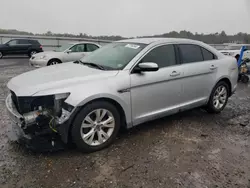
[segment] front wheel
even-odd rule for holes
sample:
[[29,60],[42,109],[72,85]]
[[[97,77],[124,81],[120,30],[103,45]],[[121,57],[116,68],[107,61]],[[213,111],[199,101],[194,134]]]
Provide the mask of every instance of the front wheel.
[[98,101],[89,104],[83,108],[77,116],[73,123],[71,132],[72,140],[81,151],[86,152],[92,152],[97,151],[109,146],[115,139],[117,135],[120,128],[120,115],[115,106],[110,103],[103,101]]
[[47,65],[48,66],[55,65],[60,63],[62,62],[57,59],[53,59],[49,61]]
[[227,83],[223,81],[222,81],[218,83],[217,83],[212,92],[210,96],[210,98],[207,107],[207,111],[211,113],[220,113],[225,107],[228,101],[229,95],[229,87]]

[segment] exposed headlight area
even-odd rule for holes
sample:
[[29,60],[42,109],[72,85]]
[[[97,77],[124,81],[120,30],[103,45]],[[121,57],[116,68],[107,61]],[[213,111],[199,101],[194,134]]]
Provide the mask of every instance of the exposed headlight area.
[[45,55],[43,55],[38,58],[42,59],[46,59],[48,57]]
[[44,131],[47,129],[54,131],[52,132],[57,132],[57,127],[58,123],[63,123],[68,119],[73,108],[71,105],[68,105],[64,102],[71,93],[65,93],[53,95],[44,96],[26,97],[17,97],[14,92],[11,92],[11,98],[13,103],[15,107],[18,112],[23,117],[21,126],[26,132],[30,133],[34,133]]

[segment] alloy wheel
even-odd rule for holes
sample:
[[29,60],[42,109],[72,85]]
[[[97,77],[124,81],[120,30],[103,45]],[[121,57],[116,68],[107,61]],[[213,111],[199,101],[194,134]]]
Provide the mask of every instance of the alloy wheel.
[[228,94],[227,89],[224,85],[220,85],[216,90],[214,94],[213,100],[213,104],[216,109],[221,109],[225,104],[227,100]]
[[34,51],[31,51],[30,56],[32,56],[36,54],[38,52]]
[[106,142],[111,136],[114,130],[115,126],[115,120],[113,114],[109,111],[105,109],[96,109],[88,114],[84,119],[82,122],[80,132],[81,130],[81,136],[84,142],[89,145],[92,146],[98,146]]
[[55,65],[59,63],[57,61],[53,61],[52,60],[51,65]]

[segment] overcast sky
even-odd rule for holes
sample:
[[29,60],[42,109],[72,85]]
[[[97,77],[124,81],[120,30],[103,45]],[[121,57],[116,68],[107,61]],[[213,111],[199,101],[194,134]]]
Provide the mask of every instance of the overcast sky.
[[53,32],[66,33],[75,33],[73,34],[86,33],[92,35],[111,35],[134,36],[160,34],[175,30],[177,31],[184,30],[207,33],[225,31],[230,34],[241,32],[246,32],[250,33],[250,0],[1,0],[0,19],[0,28],[22,30],[37,33],[44,33],[49,30]]

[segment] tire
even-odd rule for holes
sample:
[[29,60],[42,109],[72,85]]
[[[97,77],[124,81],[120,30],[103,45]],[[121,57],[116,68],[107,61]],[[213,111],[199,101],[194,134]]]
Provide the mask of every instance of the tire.
[[242,75],[241,80],[243,83],[248,83],[249,81],[249,77],[246,75]]
[[0,50],[0,59],[4,58],[3,57],[3,54]]
[[[108,102],[102,101],[96,101],[85,106],[77,115],[73,123],[71,131],[71,135],[73,143],[77,146],[78,149],[84,152],[94,152],[102,149],[107,147],[112,144],[116,137],[119,131],[121,125],[121,121],[120,115],[118,111],[115,106]],[[99,120],[97,116],[99,110]],[[104,123],[108,121],[110,123]],[[101,123],[96,123],[99,121]],[[113,117],[113,122],[112,120]]]
[[[220,113],[225,107],[228,101],[230,90],[229,91],[229,86],[226,82],[222,81],[221,81],[216,84],[216,85],[213,89],[210,96],[209,101],[207,105],[207,106],[206,110],[210,113]],[[224,88],[225,90],[224,94],[218,94],[223,91],[221,90],[220,92],[220,88]],[[216,99],[217,97],[217,101]]]
[[35,50],[31,50],[28,55],[31,59],[32,55],[36,54],[38,52]]
[[54,65],[62,63],[60,60],[56,59],[53,59],[49,60],[49,61],[47,65],[48,66]]

